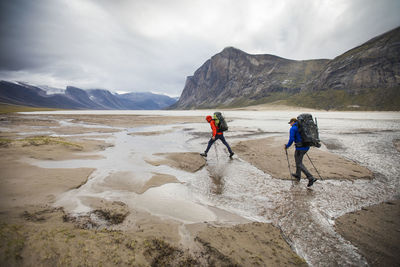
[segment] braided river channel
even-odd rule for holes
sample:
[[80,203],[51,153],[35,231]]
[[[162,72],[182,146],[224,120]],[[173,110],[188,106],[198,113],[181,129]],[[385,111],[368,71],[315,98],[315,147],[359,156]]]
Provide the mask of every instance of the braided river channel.
[[[184,152],[203,152],[210,137],[210,127],[208,123],[183,123],[132,128],[119,127],[117,132],[97,137],[114,145],[98,153],[103,157],[87,160],[47,161],[31,160],[30,164],[45,168],[71,168],[88,167],[96,169],[89,178],[88,182],[79,188],[65,193],[57,199],[56,206],[63,206],[68,212],[78,215],[88,213],[91,208],[84,205],[82,199],[86,197],[94,197],[114,201],[122,201],[133,209],[142,209],[162,218],[169,218],[180,222],[184,225],[199,222],[210,221],[236,223],[214,211],[220,210],[250,221],[265,222],[271,223],[280,228],[284,237],[294,250],[312,266],[349,265],[365,266],[367,262],[353,245],[335,232],[334,224],[337,217],[373,204],[399,198],[400,194],[400,152],[396,150],[392,140],[400,140],[400,112],[312,112],[313,116],[318,118],[319,135],[324,149],[360,164],[373,172],[374,180],[319,180],[311,188],[307,188],[305,179],[298,183],[287,180],[274,179],[237,155],[229,159],[225,146],[219,141],[215,143],[209,153],[205,167],[193,173],[180,170],[164,165],[155,166],[148,163],[148,159],[158,158],[157,153]],[[223,111],[229,125],[229,131],[225,133],[225,138],[231,145],[239,141],[275,136],[288,137],[288,120],[299,115],[294,111],[237,111]],[[157,187],[153,187],[141,194],[110,186],[104,180],[116,173],[128,173],[115,182],[130,183],[133,178],[135,183],[142,183],[149,179],[153,173],[162,173],[175,176],[181,183],[170,183]],[[40,116],[56,114],[123,114],[173,116],[208,116],[214,111],[200,110],[195,111],[81,111],[40,113]],[[70,127],[83,126],[65,119],[62,123]],[[134,132],[155,132],[150,135],[135,135]],[[87,127],[110,127],[92,124]],[[212,177],[219,177],[221,182],[217,183]]]

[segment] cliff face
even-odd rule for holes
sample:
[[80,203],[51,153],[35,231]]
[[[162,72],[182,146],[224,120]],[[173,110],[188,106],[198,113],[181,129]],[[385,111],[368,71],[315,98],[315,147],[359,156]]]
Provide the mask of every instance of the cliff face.
[[189,76],[186,81],[185,87],[177,104],[177,108],[214,107],[220,105],[230,105],[245,100],[251,102],[267,97],[272,93],[282,92],[293,93],[298,93],[308,80],[317,74],[329,60],[318,60],[298,61],[290,60],[271,55],[251,55],[237,49],[231,47],[225,49],[220,53],[214,56],[206,62],[195,72],[193,76]]
[[[365,100],[369,90],[374,89],[374,99],[377,89],[382,89],[390,95],[391,106],[394,102],[392,97],[399,98],[400,72],[400,27],[399,27],[343,54],[332,60],[324,59],[300,61],[286,59],[271,55],[251,55],[237,49],[230,47],[217,54],[207,61],[191,76],[187,77],[186,83],[180,99],[173,107],[182,109],[222,107],[231,106],[244,106],[254,104],[271,102],[277,100],[295,99],[296,103],[304,102],[306,106],[330,109],[335,107],[340,109],[347,105],[354,105]],[[348,101],[336,101],[329,103],[329,98],[334,97],[336,93],[331,93],[332,90],[341,91],[351,95],[364,94],[361,100],[353,97]],[[318,102],[324,103],[326,100],[327,106],[318,106]],[[383,101],[378,109],[387,104]],[[372,100],[364,104],[370,106]],[[321,91],[326,93],[320,95]]]
[[360,46],[350,50],[334,59],[328,63],[312,82],[309,88],[314,91],[334,89],[335,90],[344,90],[352,93],[356,93],[366,89],[377,88],[392,88],[400,85],[400,27],[374,38]]

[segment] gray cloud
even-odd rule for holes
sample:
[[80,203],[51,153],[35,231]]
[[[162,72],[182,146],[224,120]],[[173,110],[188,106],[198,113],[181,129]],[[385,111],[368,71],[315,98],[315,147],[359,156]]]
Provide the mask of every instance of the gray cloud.
[[207,0],[184,1],[180,0],[165,1],[125,0],[58,0],[14,0],[0,2],[0,79],[18,80],[60,87],[72,85],[84,88],[103,88],[122,91],[153,91],[176,95],[181,93],[187,76],[191,74],[208,59],[227,46],[233,46],[252,54],[272,54],[292,59],[333,58],[375,36],[400,25],[400,0],[346,0],[328,1],[298,0],[275,1],[255,0],[251,1]]

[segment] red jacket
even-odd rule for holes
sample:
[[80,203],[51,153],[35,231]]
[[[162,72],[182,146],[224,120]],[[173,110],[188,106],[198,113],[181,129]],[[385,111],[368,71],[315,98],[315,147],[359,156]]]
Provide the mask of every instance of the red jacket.
[[213,120],[211,116],[207,116],[206,119],[210,124],[212,131],[212,136],[215,137],[218,133],[218,135],[222,135],[224,133],[222,132],[217,131],[219,130],[217,126],[215,125],[215,121]]

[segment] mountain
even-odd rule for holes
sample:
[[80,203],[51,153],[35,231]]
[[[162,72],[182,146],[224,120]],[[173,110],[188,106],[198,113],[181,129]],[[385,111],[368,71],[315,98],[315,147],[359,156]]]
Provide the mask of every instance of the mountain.
[[114,109],[121,110],[137,110],[162,109],[174,104],[176,100],[167,96],[150,93],[113,94],[107,90],[99,89],[93,89],[85,90],[75,87],[69,86],[64,90],[53,88],[46,86],[33,86],[26,83],[16,82],[0,81],[0,102],[5,103],[28,106],[39,107],[69,109],[85,109],[110,110]]
[[328,59],[300,61],[290,60],[271,55],[251,55],[233,47],[229,47],[205,62],[193,75],[188,77],[182,94],[176,105],[177,108],[205,108],[221,106],[230,106],[250,104],[268,98],[271,94],[278,93],[298,93],[308,80],[315,76],[329,60]]
[[315,78],[312,83],[311,90],[327,90],[331,89],[342,90],[346,90],[349,92],[355,92],[364,88],[389,88],[398,86],[400,82],[400,27],[372,39],[364,44],[350,50],[330,61]]
[[64,95],[59,94],[47,95],[43,89],[23,83],[13,83],[5,81],[0,81],[0,102],[4,103],[20,105],[36,107],[60,108],[63,109],[75,109],[84,108],[83,106],[68,97]]
[[304,94],[300,97],[309,106],[328,109],[345,109],[348,107],[357,107],[364,110],[400,110],[400,27],[374,38],[361,45],[350,50],[330,61],[310,83],[304,90]]
[[356,108],[366,110],[400,110],[400,26],[363,44],[331,60],[325,59],[299,61],[286,59],[272,55],[252,55],[232,47],[228,47],[205,62],[193,75],[188,77],[179,101],[171,107],[181,109],[228,107],[235,107],[272,102],[283,99],[287,104],[324,109],[347,109]]
[[65,92],[65,96],[72,100],[80,106],[78,107],[84,108],[86,107],[90,109],[100,109],[101,106],[91,100],[89,95],[86,91],[79,88],[68,86]]
[[143,107],[143,109],[161,109],[166,108],[176,103],[177,99],[169,97],[165,95],[163,95],[155,94],[147,92],[133,92],[131,93],[130,93],[119,95],[119,98],[123,100],[122,101],[126,102],[131,101],[129,102],[133,103],[138,106]]
[[[130,108],[134,109],[138,109],[137,107],[133,106],[124,105],[124,104],[118,97],[118,95],[113,94],[107,90],[101,89],[91,89],[86,91],[88,94],[91,101],[102,107],[102,109],[130,109]],[[145,109],[147,108],[142,108]]]

